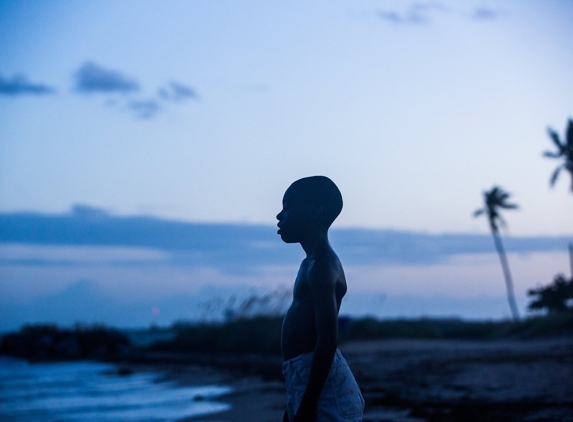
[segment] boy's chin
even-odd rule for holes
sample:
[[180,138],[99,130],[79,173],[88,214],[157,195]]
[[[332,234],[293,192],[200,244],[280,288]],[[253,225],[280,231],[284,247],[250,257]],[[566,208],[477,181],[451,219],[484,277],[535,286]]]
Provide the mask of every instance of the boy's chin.
[[286,243],[298,243],[298,240],[295,238],[287,234],[281,233],[280,236],[282,241]]

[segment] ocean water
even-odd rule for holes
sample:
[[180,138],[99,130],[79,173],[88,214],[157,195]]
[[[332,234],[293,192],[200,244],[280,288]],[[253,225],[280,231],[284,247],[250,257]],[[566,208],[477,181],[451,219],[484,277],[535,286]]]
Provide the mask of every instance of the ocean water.
[[221,396],[231,391],[231,387],[215,385],[195,387],[184,387],[171,382],[159,382],[157,373],[136,373],[126,376],[116,375],[114,365],[90,362],[56,363],[45,363],[31,364],[22,360],[0,357],[0,421],[40,421],[44,422],[67,421],[176,421],[184,418],[223,411],[229,408],[228,404],[216,400]]

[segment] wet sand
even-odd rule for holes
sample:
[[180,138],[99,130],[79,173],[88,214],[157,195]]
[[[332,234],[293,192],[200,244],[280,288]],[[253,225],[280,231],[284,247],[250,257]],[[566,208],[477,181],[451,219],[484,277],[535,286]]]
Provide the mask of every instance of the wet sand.
[[[573,421],[573,336],[540,340],[484,341],[400,340],[358,342],[341,347],[365,396],[367,409],[365,421],[516,421]],[[384,414],[389,411],[399,412],[391,418]]]
[[[159,381],[174,381],[185,386],[223,385],[232,387],[232,392],[220,397],[216,401],[232,405],[229,410],[210,415],[185,418],[180,422],[237,422],[244,421],[269,422],[282,421],[286,400],[286,393],[283,380],[280,375],[281,357],[275,356],[262,358],[255,356],[242,357],[216,356],[193,356],[182,359],[164,354],[160,356],[155,355],[140,357],[133,362],[119,364],[119,368],[145,372],[160,372]],[[253,361],[265,361],[265,365],[259,365],[253,366]],[[190,363],[198,360],[200,364]],[[270,372],[265,368],[271,368]]]
[[[340,347],[356,377],[366,400],[365,422],[401,421],[406,422],[437,421],[573,421],[573,336],[537,340],[477,341],[429,340],[379,340],[348,343]],[[259,421],[281,421],[286,399],[283,380],[280,375],[280,358],[256,356],[242,357],[204,357],[201,365],[178,362],[174,363],[150,364],[150,368],[163,373],[166,378],[188,385],[211,383],[230,385],[235,390],[219,400],[233,405],[230,410],[206,417],[191,418],[187,421],[236,422]]]

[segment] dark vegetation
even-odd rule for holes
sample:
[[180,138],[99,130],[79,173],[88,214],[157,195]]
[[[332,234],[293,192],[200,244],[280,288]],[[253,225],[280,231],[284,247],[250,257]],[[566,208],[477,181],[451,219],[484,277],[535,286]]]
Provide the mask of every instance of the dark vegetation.
[[[172,327],[176,334],[173,340],[157,342],[148,347],[147,351],[160,352],[214,354],[256,354],[279,355],[282,318],[290,297],[290,291],[282,288],[262,294],[254,293],[243,298],[232,297],[227,301],[218,300],[206,304],[206,315],[212,318],[222,314],[225,322],[176,322]],[[547,315],[532,316],[519,321],[466,321],[454,318],[380,319],[371,317],[361,318],[339,317],[339,339],[341,343],[355,340],[394,339],[436,339],[479,340],[522,339],[569,334],[573,335],[573,312],[556,312],[553,307],[554,299],[547,299],[547,291],[553,292],[556,288],[551,285],[530,292],[531,295],[539,295],[541,302],[535,300],[529,305],[532,310],[548,310]],[[559,281],[557,289],[559,298],[563,289]],[[567,303],[569,296],[565,295],[563,300]],[[569,283],[567,288],[573,288],[573,283]]]
[[[353,319],[341,317],[339,321],[339,341],[343,343],[348,341],[382,339],[434,339],[479,340],[522,339],[573,334],[573,312],[526,318],[517,323],[510,321],[464,321],[460,319],[437,319],[433,318],[380,320],[375,318],[367,318]],[[259,316],[254,318],[218,323],[179,324],[174,327],[177,332],[176,338],[172,341],[155,343],[148,350],[165,352],[234,353],[280,354],[280,341],[281,317],[273,317]]]
[[407,339],[441,339],[464,340],[484,340],[523,339],[556,336],[567,334],[573,335],[573,314],[555,315],[526,318],[517,323],[510,321],[465,321],[458,319],[432,319],[428,318],[412,319],[379,320],[372,318],[364,318],[350,321],[348,332],[340,331],[341,342],[352,340],[402,338]]
[[545,151],[543,155],[548,158],[561,160],[562,162],[554,171],[550,179],[550,186],[553,187],[557,180],[561,170],[566,170],[571,175],[571,192],[573,192],[573,120],[569,119],[563,142],[559,137],[558,133],[551,128],[548,128],[548,134],[550,138],[557,150],[556,152],[550,151]]
[[[171,328],[177,333],[173,340],[154,343],[150,346],[138,350],[131,345],[127,337],[119,331],[99,326],[86,327],[78,326],[73,329],[60,329],[53,325],[24,326],[19,332],[5,335],[0,344],[0,353],[33,361],[50,361],[86,359],[115,360],[119,357],[127,360],[143,352],[162,352],[179,354],[208,355],[250,354],[280,355],[280,334],[282,318],[275,316],[259,316],[226,322],[194,323],[178,323]],[[566,335],[573,335],[573,312],[553,313],[543,316],[527,318],[517,323],[509,321],[465,321],[458,319],[400,319],[382,320],[374,318],[353,319],[341,317],[339,323],[339,339],[341,343],[362,340],[388,339],[481,340],[524,339]]]
[[[205,304],[204,320],[199,322],[176,322],[168,329],[161,329],[168,339],[135,347],[124,333],[100,325],[88,326],[77,325],[70,329],[59,328],[54,325],[26,325],[18,332],[5,335],[0,342],[0,353],[33,361],[92,359],[112,360],[148,359],[153,354],[185,355],[201,360],[200,356],[260,355],[279,356],[282,318],[291,293],[283,288],[272,291],[264,293],[252,292],[249,296],[215,300]],[[533,298],[529,306],[530,310],[543,312],[543,315],[531,316],[519,321],[466,321],[454,318],[380,319],[372,317],[359,318],[339,317],[339,339],[340,343],[362,340],[389,339],[482,340],[521,339],[566,335],[573,335],[573,279],[569,280],[560,275],[551,284],[530,290],[528,294]],[[159,329],[151,327],[150,334]]]
[[131,348],[128,338],[118,330],[108,328],[99,325],[89,326],[76,325],[73,329],[62,329],[54,325],[26,325],[18,332],[4,335],[0,343],[0,354],[21,358],[31,361],[52,361],[90,359],[105,359],[115,355],[128,353]]
[[528,290],[528,296],[532,296],[534,298],[528,306],[529,310],[545,310],[550,314],[573,313],[573,275],[568,281],[564,275],[558,274],[550,285],[540,287]]
[[253,318],[235,320],[224,323],[210,323],[188,324],[180,323],[174,326],[177,332],[176,338],[172,341],[156,343],[150,346],[149,350],[160,351],[187,352],[216,353],[255,353],[280,354],[280,341],[282,318],[270,316],[258,316]]

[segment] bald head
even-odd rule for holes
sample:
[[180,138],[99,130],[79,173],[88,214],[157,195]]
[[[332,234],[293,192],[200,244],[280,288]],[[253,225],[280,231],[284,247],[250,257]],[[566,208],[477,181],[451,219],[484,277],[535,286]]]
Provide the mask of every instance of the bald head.
[[310,205],[319,205],[322,209],[321,220],[328,229],[340,213],[343,206],[343,202],[341,194],[338,188],[332,180],[324,176],[312,176],[300,179],[291,184],[289,191],[300,197],[302,201]]

